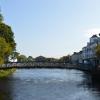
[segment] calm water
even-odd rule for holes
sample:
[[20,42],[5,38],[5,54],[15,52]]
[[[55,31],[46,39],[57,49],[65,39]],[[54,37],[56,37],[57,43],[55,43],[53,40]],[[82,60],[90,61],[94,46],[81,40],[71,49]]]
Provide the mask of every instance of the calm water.
[[87,75],[80,71],[72,70],[51,69],[50,69],[24,69],[20,70],[17,70],[13,75],[8,78],[4,79],[0,79],[0,100],[100,100],[100,90],[99,83],[93,81],[89,75]]

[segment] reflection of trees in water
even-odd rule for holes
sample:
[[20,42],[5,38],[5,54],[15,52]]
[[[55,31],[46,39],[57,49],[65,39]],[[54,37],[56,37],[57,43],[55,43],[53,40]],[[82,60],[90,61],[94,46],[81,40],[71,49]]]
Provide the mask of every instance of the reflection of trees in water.
[[8,95],[10,94],[2,91],[0,93],[0,100],[13,100],[10,98],[12,97]]
[[95,88],[100,94],[100,80],[94,79],[96,78],[91,77],[91,86],[94,90]]
[[3,78],[5,79],[0,79],[0,100],[14,100],[12,99],[11,90],[11,86],[9,82],[9,79],[7,78]]
[[84,80],[83,80],[81,85],[85,88],[90,90],[98,92],[100,95],[100,80],[98,80],[94,78],[89,74],[84,74],[83,76]]

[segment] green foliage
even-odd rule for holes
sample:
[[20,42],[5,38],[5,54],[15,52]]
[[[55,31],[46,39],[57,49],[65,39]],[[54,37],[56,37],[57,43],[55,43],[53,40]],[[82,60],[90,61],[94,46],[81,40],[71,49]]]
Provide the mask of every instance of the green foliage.
[[1,56],[0,58],[0,64],[3,64],[4,62],[4,60]]
[[59,62],[66,62],[66,63],[70,62],[70,55],[66,55],[68,56],[64,56],[59,59]]
[[6,77],[10,75],[15,71],[17,70],[14,68],[13,69],[1,70],[0,71],[0,78],[2,78]]
[[6,42],[10,44],[12,48],[12,50],[15,50],[16,46],[16,44],[14,38],[14,33],[12,31],[11,27],[3,23],[0,23],[0,37],[3,37],[6,41]]
[[100,45],[97,45],[96,50],[96,55],[100,60]]
[[0,16],[0,24],[3,20],[3,17],[1,13]]
[[55,58],[46,58],[46,61],[49,62],[57,62],[59,60]]
[[46,60],[46,58],[42,56],[39,56],[35,58],[35,61],[40,62],[45,62]]
[[34,61],[34,58],[31,56],[30,55],[27,59],[28,62]]
[[20,54],[21,53],[19,53],[15,51],[13,51],[10,56],[10,58],[9,56],[10,60],[13,60],[18,59],[18,58]]
[[19,63],[20,62],[27,62],[27,57],[24,55],[19,55],[17,59]]
[[3,17],[1,13],[0,16],[0,63],[4,63],[4,62],[8,61],[8,58],[11,54],[16,48],[16,44],[14,38],[14,33],[12,31],[11,27],[2,22],[3,21]]
[[11,51],[11,46],[6,42],[4,38],[0,37],[0,63],[3,63],[4,61],[4,59],[6,55],[10,55],[12,50]]

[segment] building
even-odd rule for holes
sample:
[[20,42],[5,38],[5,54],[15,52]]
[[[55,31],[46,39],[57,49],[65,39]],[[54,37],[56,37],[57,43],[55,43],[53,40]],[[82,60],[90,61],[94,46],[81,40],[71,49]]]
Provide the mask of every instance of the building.
[[74,64],[78,64],[79,62],[79,53],[78,52],[74,52],[72,56],[71,57],[71,63]]
[[46,60],[46,58],[42,56],[39,56],[35,58],[35,61],[38,62],[45,62]]
[[81,50],[78,54],[78,63],[81,64],[83,63],[83,59],[82,52]]
[[93,35],[90,39],[90,41],[86,44],[88,45],[82,48],[82,53],[83,63],[86,64],[92,64],[94,67],[97,63],[97,59],[95,49],[98,44],[100,44],[100,37],[96,35]]
[[82,64],[83,62],[82,55],[82,51],[78,52],[74,52],[72,56],[71,55],[71,60],[72,64]]
[[74,52],[72,56],[71,57],[71,62],[74,64],[89,64],[93,66],[95,66],[99,63],[98,62],[96,55],[96,50],[95,50],[97,45],[100,44],[100,33],[99,36],[95,35],[92,36],[86,46],[82,48],[83,49],[79,52]]

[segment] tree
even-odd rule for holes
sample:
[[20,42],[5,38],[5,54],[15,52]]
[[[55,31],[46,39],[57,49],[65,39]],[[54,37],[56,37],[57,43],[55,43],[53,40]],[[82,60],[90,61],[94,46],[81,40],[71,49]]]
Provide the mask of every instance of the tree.
[[21,53],[16,52],[18,51],[13,51],[10,56],[9,59],[12,61],[16,61],[18,58],[20,54]]
[[49,62],[57,62],[59,60],[55,58],[46,58],[46,61]]
[[[2,57],[2,61],[3,61],[7,62],[8,60],[9,55],[10,57],[11,52],[15,51],[16,49],[16,44],[14,38],[14,34],[10,26],[9,26],[4,23],[3,22],[3,17],[1,13],[0,16],[0,36],[1,40],[0,41],[1,41],[0,46],[1,47],[3,48],[3,44],[5,49],[6,49],[6,53],[5,50],[1,50],[1,48],[0,47],[0,51],[2,52],[2,54],[0,53],[0,58],[1,56],[0,60]],[[3,58],[2,56],[3,54]]]
[[5,59],[5,55],[10,55],[11,53],[11,46],[6,42],[4,38],[0,37],[0,63],[4,63]]
[[100,63],[100,44],[98,44],[95,49],[97,60],[97,65],[99,65]]
[[70,62],[70,55],[66,55],[68,56],[64,56],[59,59],[59,62],[63,62],[67,63]]
[[100,45],[97,45],[96,50],[96,55],[99,60],[100,58]]
[[1,13],[0,16],[0,24],[3,20],[3,17]]
[[11,27],[3,23],[0,23],[0,37],[3,37],[6,41],[6,42],[10,44],[12,48],[12,52],[14,49],[15,51],[16,45],[14,38],[14,33],[12,31]]
[[0,58],[0,64],[3,64],[4,62],[3,58],[1,56]]
[[19,63],[20,62],[27,62],[27,57],[24,55],[19,55],[17,59]]
[[31,56],[30,55],[27,59],[28,62],[30,62],[34,61],[34,58]]
[[45,62],[46,60],[46,58],[42,56],[39,56],[35,58],[35,61],[40,62]]

